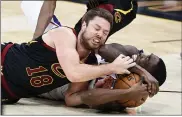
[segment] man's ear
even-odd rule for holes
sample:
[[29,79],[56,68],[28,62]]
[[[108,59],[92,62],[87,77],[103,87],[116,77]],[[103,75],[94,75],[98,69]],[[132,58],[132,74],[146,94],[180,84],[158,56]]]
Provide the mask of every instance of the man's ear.
[[80,29],[85,30],[86,26],[86,22],[84,21],[82,24],[82,28]]

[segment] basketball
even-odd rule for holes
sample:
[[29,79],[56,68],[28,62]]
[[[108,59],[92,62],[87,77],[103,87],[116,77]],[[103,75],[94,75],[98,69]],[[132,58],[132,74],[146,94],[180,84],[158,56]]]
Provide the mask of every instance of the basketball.
[[[128,75],[118,75],[118,77],[115,84],[113,88],[116,89],[128,89],[132,86],[140,81],[140,76],[134,73],[132,73]],[[143,98],[142,99],[138,101],[128,100],[119,100],[118,103],[119,103],[124,107],[136,107],[141,105],[145,102],[148,97],[148,94],[147,96],[143,96]],[[107,81],[106,79],[105,85],[104,83],[103,88],[111,88],[112,84],[114,79],[111,76]]]

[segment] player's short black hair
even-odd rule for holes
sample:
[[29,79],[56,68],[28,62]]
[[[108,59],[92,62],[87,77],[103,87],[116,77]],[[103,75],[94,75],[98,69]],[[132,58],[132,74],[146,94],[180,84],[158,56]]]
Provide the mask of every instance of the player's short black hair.
[[152,75],[158,80],[159,84],[160,87],[165,81],[167,76],[166,67],[164,61],[160,58],[159,57],[159,61],[156,66],[154,70],[151,74]]
[[84,22],[85,21],[88,26],[89,21],[94,19],[96,16],[101,17],[107,20],[110,24],[110,25],[112,29],[113,23],[113,15],[108,11],[104,9],[100,8],[94,8],[92,9],[85,13],[85,14],[82,18],[82,22]]

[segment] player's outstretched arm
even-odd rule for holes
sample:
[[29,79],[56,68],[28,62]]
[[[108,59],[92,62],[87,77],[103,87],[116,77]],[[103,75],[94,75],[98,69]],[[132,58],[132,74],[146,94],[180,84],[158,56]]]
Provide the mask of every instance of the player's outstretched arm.
[[101,76],[108,75],[113,73],[122,74],[127,73],[128,75],[128,68],[135,66],[135,64],[131,58],[130,57],[126,57],[122,55],[118,56],[112,63],[103,65],[95,66],[94,65],[82,64],[80,62],[80,58],[76,48],[77,48],[76,45],[77,41],[76,37],[73,33],[72,30],[65,27],[61,27],[50,31],[46,34],[44,34],[48,36],[43,36],[44,41],[50,42],[50,40],[52,40],[54,44],[52,44],[56,50],[56,55],[57,53],[58,60],[64,72],[68,79],[72,82],[82,82],[91,80]]
[[115,59],[116,58],[121,54],[123,54],[123,55],[132,57],[132,55],[140,53],[139,52],[139,51],[136,47],[129,45],[123,45],[116,43],[112,43],[110,44],[106,44],[99,49],[98,54],[104,58],[107,62],[113,62]]
[[65,101],[67,106],[77,106],[83,104],[89,105],[90,106],[94,106],[107,103],[108,102],[114,101],[116,100],[130,98],[128,96],[129,91],[127,89],[125,90],[116,89],[118,90],[102,89],[103,88],[95,89],[88,90],[88,82],[83,82],[81,83],[71,83],[66,93],[65,94]]
[[139,100],[137,99],[142,97],[135,98],[137,94],[138,95],[141,95],[148,94],[147,89],[145,85],[141,85],[142,81],[138,83],[131,88],[129,89],[107,89],[99,88],[87,90],[88,88],[88,84],[87,82],[77,83],[71,83],[70,86],[65,94],[65,101],[68,107],[69,106],[77,106],[83,104],[90,106],[95,106],[103,104],[114,101],[119,100],[124,100],[126,99],[131,100],[129,99],[135,100]]
[[33,38],[34,39],[38,37],[43,34],[46,28],[51,21],[52,18],[54,14],[54,11],[56,7],[56,1],[58,0],[53,0],[49,1],[45,0],[41,8],[37,23],[36,28],[34,33]]

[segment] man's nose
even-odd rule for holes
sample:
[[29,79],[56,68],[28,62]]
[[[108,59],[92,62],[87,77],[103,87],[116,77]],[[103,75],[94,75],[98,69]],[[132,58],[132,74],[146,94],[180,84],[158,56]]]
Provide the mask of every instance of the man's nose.
[[99,38],[102,38],[103,34],[100,30],[97,34],[98,39]]

